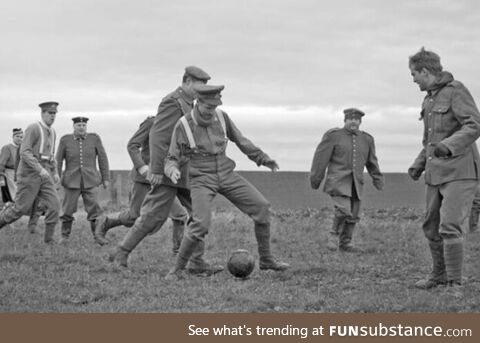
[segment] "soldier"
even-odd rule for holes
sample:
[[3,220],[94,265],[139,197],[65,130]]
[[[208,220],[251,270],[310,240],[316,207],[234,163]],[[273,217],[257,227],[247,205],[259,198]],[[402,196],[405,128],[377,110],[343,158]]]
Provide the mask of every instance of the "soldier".
[[2,197],[4,203],[12,202],[15,197],[17,189],[15,173],[15,167],[17,159],[17,154],[23,139],[23,130],[20,128],[13,128],[12,142],[2,147],[0,153],[0,175],[4,177],[5,185],[2,185]]
[[[108,242],[105,238],[107,231],[115,227],[122,225],[127,227],[131,227],[140,215],[140,211],[141,205],[146,195],[149,191],[151,187],[150,183],[146,178],[150,169],[148,165],[150,160],[149,137],[149,133],[154,121],[154,117],[149,117],[142,122],[139,128],[130,139],[127,145],[127,149],[134,166],[131,172],[131,176],[133,182],[130,195],[130,208],[116,214],[107,216],[102,216],[97,223],[95,235],[96,240],[101,246]],[[172,240],[173,246],[172,250],[175,255],[177,253],[183,236],[184,226],[188,219],[188,215],[186,211],[181,205],[176,197],[169,214],[173,224]]]
[[[188,212],[191,213],[191,203],[190,192],[185,182],[172,183],[164,174],[164,160],[167,154],[173,130],[176,123],[183,115],[191,111],[195,95],[194,85],[205,83],[211,78],[206,72],[196,66],[189,66],[185,70],[180,87],[162,99],[150,133],[150,171],[147,177],[151,184],[151,188],[142,204],[140,215],[127,233],[123,240],[114,252],[108,258],[119,266],[126,267],[129,254],[146,236],[162,226],[167,219],[171,208],[176,196]],[[197,274],[211,274],[223,270],[221,266],[210,265],[202,257],[204,249],[204,245],[199,245],[198,249],[190,262],[190,272]]]
[[427,92],[422,105],[421,115],[424,125],[423,148],[408,171],[411,178],[417,181],[425,170],[427,212],[423,224],[423,230],[428,242],[433,261],[433,270],[429,276],[415,284],[417,288],[428,289],[447,284],[452,287],[453,292],[459,291],[462,280],[464,241],[463,237],[468,229],[468,218],[477,186],[480,161],[475,141],[480,135],[480,115],[471,94],[465,86],[454,78],[451,73],[444,71],[437,54],[423,48],[409,59],[409,68],[414,82],[418,84],[421,91]]
[[[64,135],[60,140],[58,151],[56,157],[58,168],[58,173],[61,177],[61,183],[64,188],[63,213],[60,218],[62,222],[61,231],[62,240],[64,241],[68,239],[70,235],[74,218],[73,215],[77,209],[78,199],[81,194],[92,233],[94,234],[95,230],[95,221],[101,215],[102,210],[98,203],[98,186],[102,184],[105,189],[109,186],[109,173],[108,158],[99,135],[95,133],[87,133],[87,126],[88,118],[84,117],[76,117],[72,118],[73,124],[73,134]],[[62,176],[62,167],[64,159],[66,166]],[[97,170],[97,158],[100,172]]]
[[480,184],[477,186],[470,214],[470,219],[469,223],[470,225],[469,230],[470,234],[478,231],[478,226],[480,211]]
[[324,186],[324,190],[333,200],[335,212],[332,227],[330,231],[327,246],[328,250],[334,250],[338,247],[340,251],[349,252],[360,251],[352,243],[353,232],[356,224],[359,220],[363,187],[363,174],[365,166],[373,181],[373,185],[379,190],[383,190],[384,179],[378,165],[373,137],[369,134],[358,129],[365,113],[355,108],[344,109],[344,127],[329,130],[324,135],[315,152],[311,168],[310,179],[312,189],[318,189],[328,168],[326,180]]
[[58,102],[46,102],[39,104],[42,120],[36,123],[31,124],[27,127],[21,147],[20,152],[20,159],[17,174],[17,192],[14,200],[14,204],[2,210],[0,214],[0,229],[7,224],[15,221],[25,214],[31,214],[35,200],[43,203],[45,207],[45,227],[44,242],[49,243],[53,242],[54,231],[59,218],[59,209],[60,205],[55,186],[59,179],[56,162],[54,156],[56,135],[52,125],[56,118]]
[[[174,266],[166,276],[166,280],[175,280],[180,278],[189,258],[199,242],[203,242],[211,223],[211,208],[214,197],[219,193],[223,195],[242,211],[250,216],[254,221],[254,228],[260,259],[259,265],[260,269],[267,270],[283,271],[290,266],[286,263],[277,261],[270,252],[270,204],[256,188],[234,171],[235,163],[225,155],[228,140],[234,141],[238,148],[259,166],[263,165],[275,172],[278,168],[277,163],[249,140],[243,136],[228,115],[216,107],[222,104],[221,95],[224,86],[195,85],[195,89],[198,95],[198,101],[193,110],[185,116],[181,118],[175,127],[165,167],[165,175],[169,177],[173,184],[190,182],[192,202],[192,220],[184,237]],[[184,167],[188,162],[189,166],[188,172]]]

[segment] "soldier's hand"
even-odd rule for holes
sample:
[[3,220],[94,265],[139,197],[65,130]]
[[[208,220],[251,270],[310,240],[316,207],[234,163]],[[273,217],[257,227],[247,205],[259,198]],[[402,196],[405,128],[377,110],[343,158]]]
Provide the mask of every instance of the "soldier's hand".
[[50,173],[44,168],[42,168],[40,172],[40,178],[45,181],[49,179],[50,179]]
[[443,158],[448,157],[452,155],[451,151],[442,143],[437,143],[434,150],[434,155],[439,158]]
[[106,180],[102,182],[104,189],[107,189],[109,187],[110,183],[110,181]]
[[58,174],[56,174],[53,176],[53,180],[55,184],[58,184],[60,182],[60,178]]
[[161,183],[162,179],[162,175],[150,173],[149,171],[147,178],[147,179],[153,187]]
[[271,159],[264,162],[264,166],[268,167],[273,172],[277,171],[279,168],[279,167],[275,160],[271,160]]
[[178,184],[177,183],[180,178],[181,174],[179,170],[180,169],[174,168],[170,168],[167,175],[174,184]]
[[408,171],[409,176],[415,181],[417,181],[420,177],[422,173],[422,171],[420,171],[414,168],[409,168]]
[[147,165],[145,165],[139,168],[138,169],[139,174],[144,177],[148,177],[147,176],[149,172],[149,166]]

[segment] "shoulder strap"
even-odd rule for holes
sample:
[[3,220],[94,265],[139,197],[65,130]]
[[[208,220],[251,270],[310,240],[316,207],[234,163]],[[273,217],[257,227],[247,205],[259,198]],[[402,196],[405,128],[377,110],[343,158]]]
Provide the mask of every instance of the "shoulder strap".
[[182,111],[184,116],[189,112],[188,108],[190,107],[186,102],[185,100],[179,97],[177,97],[176,100],[180,107]]
[[44,148],[44,144],[45,140],[44,133],[42,126],[40,122],[37,122],[38,128],[39,128],[40,136],[40,142],[39,153],[42,154]]
[[192,149],[196,148],[196,144],[194,139],[192,131],[186,117],[184,116],[183,115],[180,119],[180,122],[183,126],[185,130],[189,144]]

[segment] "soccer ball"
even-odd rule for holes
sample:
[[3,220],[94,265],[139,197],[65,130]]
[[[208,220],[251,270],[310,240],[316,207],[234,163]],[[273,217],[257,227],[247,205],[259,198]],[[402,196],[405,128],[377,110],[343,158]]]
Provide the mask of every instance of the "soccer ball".
[[250,252],[244,249],[236,249],[231,255],[227,263],[227,268],[230,273],[234,276],[238,278],[245,278],[249,276],[255,268],[255,261],[254,257],[250,253]]

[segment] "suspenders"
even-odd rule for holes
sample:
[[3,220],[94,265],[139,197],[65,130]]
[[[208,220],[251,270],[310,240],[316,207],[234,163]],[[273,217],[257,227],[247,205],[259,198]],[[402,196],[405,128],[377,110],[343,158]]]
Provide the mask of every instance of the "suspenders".
[[53,135],[53,138],[52,143],[50,147],[50,151],[44,153],[45,147],[44,148],[45,140],[45,136],[43,128],[41,123],[37,122],[40,132],[40,147],[39,151],[40,159],[44,161],[44,157],[47,153],[49,156],[49,158],[53,157],[54,153],[56,137],[56,134],[53,128],[51,128],[51,131]]
[[[188,123],[186,116],[182,116],[180,119],[180,122],[184,128],[189,142],[190,148],[194,149],[196,148],[196,144],[193,135],[192,131]],[[224,137],[226,137],[226,125],[225,118],[223,112],[219,109],[217,107],[216,112],[216,116],[222,127],[224,133]],[[191,114],[192,119],[196,124],[196,122],[192,109]]]

